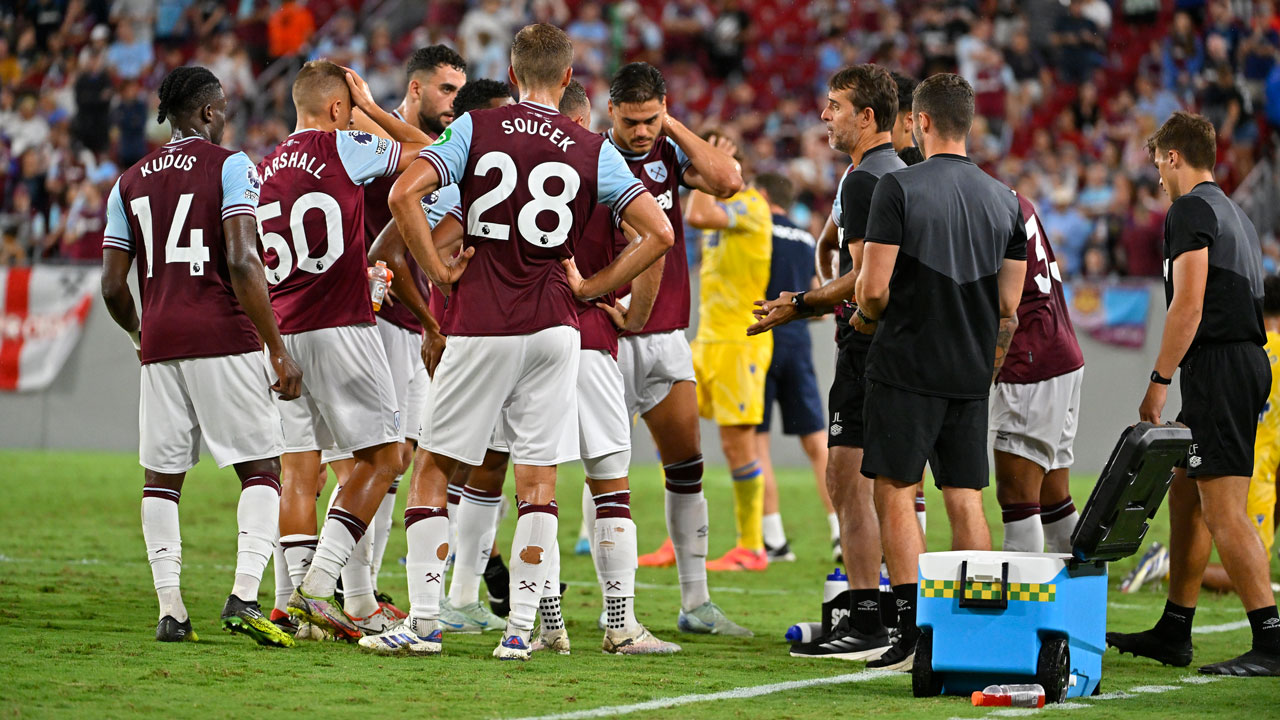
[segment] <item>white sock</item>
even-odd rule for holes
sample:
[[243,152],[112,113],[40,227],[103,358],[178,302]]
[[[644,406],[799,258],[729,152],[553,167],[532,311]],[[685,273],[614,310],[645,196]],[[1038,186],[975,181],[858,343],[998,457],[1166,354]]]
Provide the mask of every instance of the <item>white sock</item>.
[[595,520],[595,565],[605,604],[607,628],[622,629],[633,627],[636,622],[634,615],[635,580],[638,550],[635,524],[630,517],[606,517]]
[[1043,529],[1046,552],[1061,553],[1071,553],[1071,537],[1078,522],[1079,515],[1070,496],[1064,500],[1051,506],[1042,508],[1040,517]]
[[141,509],[141,516],[144,539],[159,603],[160,617],[171,616],[180,623],[189,617],[180,595],[181,553],[181,540],[178,507],[180,491],[162,488],[144,487]]
[[708,551],[708,516],[707,503],[703,493],[681,493],[668,490],[665,494],[666,500],[665,507],[667,526],[675,551],[679,581],[681,586],[682,608],[687,611],[695,609],[710,600],[706,570],[706,558]]
[[478,601],[479,589],[491,552],[501,500],[501,493],[492,494],[466,487],[457,511],[457,542],[453,549],[454,565],[449,586],[448,598],[451,606],[458,608]]
[[411,605],[410,614],[414,619],[433,620],[439,618],[440,604],[440,586],[444,583],[445,563],[449,550],[448,542],[449,524],[444,508],[419,506],[407,508],[405,514],[405,525],[408,544],[406,563],[409,596]]
[[1040,520],[1040,506],[1035,503],[1002,505],[1004,536],[1002,548],[1007,552],[1043,552],[1044,536]]
[[262,575],[274,549],[278,528],[280,501],[280,487],[278,479],[273,475],[254,475],[243,482],[237,510],[238,527],[236,580],[231,593],[245,602],[253,602],[257,600]]
[[786,535],[784,530],[780,513],[770,513],[763,515],[763,538],[766,545],[771,548],[779,548],[787,543]]
[[293,534],[280,537],[280,543],[286,567],[290,580],[291,590],[300,586],[310,568],[318,542],[318,536],[312,535]]
[[827,514],[827,521],[829,526],[830,538],[837,541],[840,537],[840,531],[838,517],[835,511]]
[[579,540],[586,538],[592,545],[592,549],[594,553],[594,533],[592,528],[595,516],[595,505],[589,484],[584,481],[581,503],[583,514],[579,532]]
[[545,555],[547,568],[547,576],[543,586],[543,593],[539,603],[539,615],[543,632],[563,629],[564,625],[561,609],[559,546],[558,540],[553,543],[552,551]]
[[395,480],[376,511],[372,527],[373,538],[372,543],[371,580],[373,588],[376,592],[378,585],[378,577],[393,523],[394,511],[399,480]]
[[341,570],[344,597],[343,602],[344,610],[353,617],[366,618],[378,610],[378,603],[374,596],[372,563],[373,541],[373,527],[355,544],[349,559]]
[[275,594],[274,609],[283,612],[287,612],[287,602],[292,593],[294,586],[289,573],[289,568],[285,556],[283,548],[278,542],[273,551],[273,567],[275,579]]
[[355,546],[367,531],[367,524],[355,515],[334,504],[328,512],[311,566],[301,586],[303,590],[313,597],[329,597],[334,595],[337,581],[343,567],[351,557]]
[[513,548],[510,564],[510,614],[508,620],[507,634],[517,631],[526,634],[532,630],[550,565],[549,553],[555,552],[558,527],[557,511],[554,502],[549,505],[520,504],[513,542]]
[[915,507],[916,515],[923,533],[927,533],[927,520],[925,498],[922,490],[918,490],[915,502]]

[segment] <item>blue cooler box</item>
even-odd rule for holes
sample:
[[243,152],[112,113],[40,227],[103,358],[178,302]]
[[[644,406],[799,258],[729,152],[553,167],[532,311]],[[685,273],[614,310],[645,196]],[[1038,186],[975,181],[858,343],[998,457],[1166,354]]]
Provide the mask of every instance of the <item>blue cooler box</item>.
[[1107,562],[1131,555],[1139,546],[1168,488],[1175,462],[1185,457],[1191,433],[1183,426],[1142,423],[1126,429],[1084,507],[1072,539],[1072,554],[965,551],[926,553],[919,556],[919,590],[916,621],[921,630],[913,665],[913,692],[917,698],[945,694],[968,694],[992,684],[1037,683],[1045,687],[1047,703],[1098,693],[1105,642],[1107,599]]

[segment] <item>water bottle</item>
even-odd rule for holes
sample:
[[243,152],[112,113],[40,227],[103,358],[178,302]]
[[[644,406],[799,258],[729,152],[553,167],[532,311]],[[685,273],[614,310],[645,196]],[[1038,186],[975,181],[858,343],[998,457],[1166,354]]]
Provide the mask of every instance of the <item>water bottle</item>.
[[383,261],[377,261],[373,267],[366,268],[370,283],[370,291],[372,306],[375,312],[379,311],[387,293],[393,274]]
[[1017,684],[1013,685],[992,685],[987,687],[982,691],[976,691],[972,693],[971,700],[973,706],[1001,707],[1042,708],[1045,703],[1045,692],[1042,686],[1038,684]]
[[851,597],[848,582],[848,578],[840,568],[835,568],[832,573],[828,575],[824,584],[821,630],[825,636],[841,619],[847,617],[850,611]]
[[822,623],[816,622],[803,622],[792,625],[786,632],[785,640],[795,643],[807,643],[818,639],[823,631]]

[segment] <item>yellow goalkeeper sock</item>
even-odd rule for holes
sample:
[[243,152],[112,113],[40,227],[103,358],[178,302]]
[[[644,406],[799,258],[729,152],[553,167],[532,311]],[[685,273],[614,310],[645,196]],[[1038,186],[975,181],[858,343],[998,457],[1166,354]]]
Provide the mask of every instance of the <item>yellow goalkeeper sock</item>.
[[738,545],[754,551],[763,550],[763,507],[764,487],[762,469],[759,461],[755,460],[731,471],[735,504],[735,522],[738,535]]

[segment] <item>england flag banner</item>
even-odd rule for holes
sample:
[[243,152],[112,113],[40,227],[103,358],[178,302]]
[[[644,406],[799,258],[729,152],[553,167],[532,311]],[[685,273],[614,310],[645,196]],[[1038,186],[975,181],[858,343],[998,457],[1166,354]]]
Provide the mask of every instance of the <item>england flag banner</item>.
[[45,388],[53,382],[81,337],[89,311],[99,293],[101,268],[93,265],[77,266],[40,265],[33,268],[0,269],[0,391],[37,391]]

